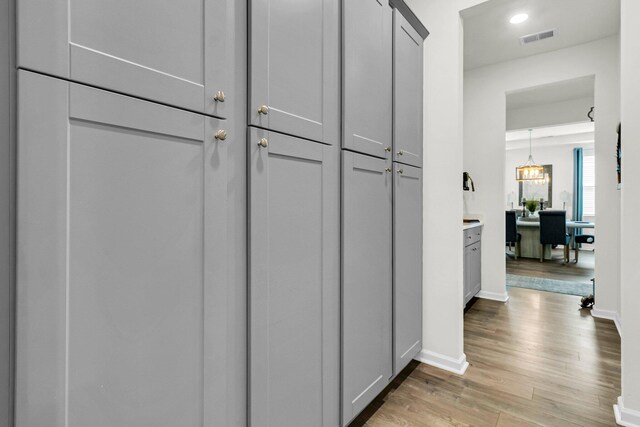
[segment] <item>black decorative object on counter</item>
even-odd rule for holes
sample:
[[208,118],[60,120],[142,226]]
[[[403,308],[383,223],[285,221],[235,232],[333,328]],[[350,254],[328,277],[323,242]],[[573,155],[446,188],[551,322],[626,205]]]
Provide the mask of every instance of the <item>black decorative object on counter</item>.
[[468,172],[463,172],[463,190],[466,191],[470,191],[475,192],[475,186],[473,180],[469,174]]

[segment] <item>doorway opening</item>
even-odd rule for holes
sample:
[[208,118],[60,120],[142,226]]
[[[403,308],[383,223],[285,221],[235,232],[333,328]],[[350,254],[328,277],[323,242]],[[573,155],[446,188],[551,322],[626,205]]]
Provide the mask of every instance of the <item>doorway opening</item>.
[[[594,148],[595,118],[593,109],[594,101],[594,75],[506,93],[505,171],[506,233],[505,245],[507,291],[512,287],[526,288],[579,296],[594,295],[595,261],[595,229],[596,225],[595,206],[595,152]],[[532,160],[534,169],[539,166],[539,177],[528,175],[532,168],[518,174],[518,169]]]

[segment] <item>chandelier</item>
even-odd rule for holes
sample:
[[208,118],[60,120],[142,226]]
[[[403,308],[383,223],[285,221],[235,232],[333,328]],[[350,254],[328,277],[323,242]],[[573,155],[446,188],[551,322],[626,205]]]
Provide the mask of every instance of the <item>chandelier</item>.
[[530,150],[528,159],[526,163],[520,166],[516,167],[516,180],[520,182],[525,181],[544,181],[545,179],[544,167],[535,163],[532,156],[531,152],[532,148],[532,129],[529,129],[529,148]]

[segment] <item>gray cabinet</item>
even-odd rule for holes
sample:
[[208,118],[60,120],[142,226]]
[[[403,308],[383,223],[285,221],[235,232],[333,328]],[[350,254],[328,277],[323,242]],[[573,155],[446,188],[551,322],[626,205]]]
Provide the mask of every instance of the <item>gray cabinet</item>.
[[[18,66],[64,78],[194,111],[226,118],[236,102],[243,102],[239,94],[234,93],[233,80],[237,72],[236,55],[245,55],[242,33],[246,32],[246,2],[231,0],[140,0],[136,1],[116,0],[17,0],[18,32]],[[219,91],[224,94],[224,101],[214,99]]]
[[465,243],[464,254],[464,306],[481,290],[481,227],[475,227],[464,231],[464,239]]
[[343,3],[343,147],[350,150],[383,158],[391,158],[392,137],[392,10],[387,0],[350,0]]
[[228,124],[224,121],[20,70],[18,93],[19,98],[17,266],[16,425],[86,425],[97,426],[129,425],[186,426],[219,425],[241,426],[245,424],[246,340],[243,311],[246,294],[243,274],[237,273],[246,269],[242,248],[237,247],[237,235],[243,237],[244,209],[230,210],[230,194],[243,190],[244,163],[228,166],[228,144],[238,143],[231,134],[223,143],[212,136]]
[[422,166],[423,127],[423,39],[398,10],[394,10],[394,48],[393,52],[394,92],[394,139],[393,160],[418,167]]
[[249,124],[329,144],[338,144],[340,119],[339,74],[339,0],[315,0],[299,1],[277,0],[251,0],[251,36]]
[[338,148],[251,127],[248,137],[250,196],[250,420],[251,426],[336,426],[339,421],[339,341],[340,336],[339,237],[339,189]]
[[394,374],[398,374],[422,349],[422,218],[422,169],[395,163],[394,168],[393,240],[394,254],[393,274],[394,294]]
[[392,375],[392,176],[390,161],[344,151],[342,155],[342,278],[343,282],[342,297],[342,392],[343,426],[351,421],[387,384]]

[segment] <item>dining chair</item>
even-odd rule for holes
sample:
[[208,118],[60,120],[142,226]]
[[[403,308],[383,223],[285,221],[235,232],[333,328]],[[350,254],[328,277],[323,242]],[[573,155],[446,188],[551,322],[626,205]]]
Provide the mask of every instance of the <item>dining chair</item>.
[[595,237],[594,235],[584,234],[577,234],[574,238],[574,242],[575,260],[574,260],[577,264],[578,260],[579,250],[581,244],[594,244],[595,242]]
[[571,238],[569,234],[567,234],[566,217],[566,211],[558,210],[539,211],[540,223],[540,243],[541,247],[540,258],[540,262],[544,262],[544,253],[545,245],[564,245],[564,262],[569,263],[569,251]]
[[521,234],[517,232],[517,218],[516,211],[506,211],[506,225],[505,229],[506,233],[506,239],[505,237],[506,244],[508,244],[510,249],[512,244],[515,245],[515,253],[514,258],[517,260],[520,255]]

